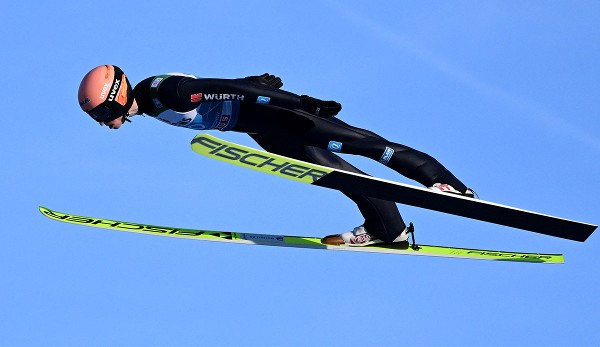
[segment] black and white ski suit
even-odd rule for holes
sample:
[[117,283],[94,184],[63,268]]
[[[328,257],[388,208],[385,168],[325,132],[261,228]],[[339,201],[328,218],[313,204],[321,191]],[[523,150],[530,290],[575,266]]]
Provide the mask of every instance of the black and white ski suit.
[[[468,188],[439,162],[427,154],[397,143],[391,142],[372,132],[349,125],[335,117],[341,106],[337,103],[294,94],[248,78],[232,79],[197,78],[191,75],[175,74],[151,76],[135,86],[134,94],[141,112],[172,125],[199,130],[235,131],[249,134],[261,147],[270,152],[334,168],[358,173],[362,172],[334,153],[343,153],[364,156],[383,163],[399,173],[428,187],[436,183],[445,183],[464,193]],[[386,242],[391,242],[406,228],[395,203],[348,192],[342,192],[356,203],[364,218],[364,226],[369,233]],[[338,105],[338,109],[332,109],[330,105]]]

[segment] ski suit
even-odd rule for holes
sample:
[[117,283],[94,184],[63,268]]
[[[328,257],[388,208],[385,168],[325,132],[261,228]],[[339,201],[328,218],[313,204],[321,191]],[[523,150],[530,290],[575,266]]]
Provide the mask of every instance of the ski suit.
[[[135,86],[134,95],[139,107],[139,113],[143,113],[172,125],[199,130],[235,131],[249,134],[261,147],[270,152],[321,165],[357,173],[365,174],[335,154],[342,153],[365,156],[388,166],[399,173],[428,187],[436,183],[447,183],[463,193],[468,188],[448,170],[431,156],[400,144],[391,142],[372,132],[352,126],[336,118],[334,114],[323,114],[320,105],[321,100],[292,93],[245,78],[233,79],[197,78],[191,75],[175,74],[150,76]],[[364,218],[364,226],[368,232],[384,242],[391,242],[406,228],[395,203],[348,192],[341,192],[355,202]]]

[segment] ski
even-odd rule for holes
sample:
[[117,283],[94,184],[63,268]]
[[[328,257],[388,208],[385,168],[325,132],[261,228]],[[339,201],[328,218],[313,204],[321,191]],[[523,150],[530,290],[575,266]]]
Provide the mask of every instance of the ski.
[[255,170],[300,182],[338,190],[351,192],[413,206],[534,232],[551,236],[582,242],[586,240],[598,226],[552,216],[477,199],[451,194],[434,192],[428,189],[331,168],[302,161],[240,145],[206,134],[199,134],[191,142],[192,149],[198,153],[216,159]]
[[459,258],[516,262],[559,264],[564,263],[564,258],[562,254],[550,254],[511,252],[447,247],[440,246],[420,245],[416,248],[414,244],[405,249],[382,245],[374,245],[362,247],[353,247],[342,245],[337,246],[322,244],[320,238],[316,237],[293,236],[202,230],[168,227],[83,216],[59,212],[40,206],[39,210],[44,216],[57,221],[85,226],[137,233],[198,240],[284,247],[307,248],[329,250],[412,255]]

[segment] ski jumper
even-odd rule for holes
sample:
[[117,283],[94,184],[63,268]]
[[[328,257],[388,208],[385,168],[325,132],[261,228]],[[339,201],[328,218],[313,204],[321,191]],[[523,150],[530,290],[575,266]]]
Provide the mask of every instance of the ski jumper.
[[[434,158],[409,147],[389,141],[372,132],[349,125],[330,114],[324,114],[319,104],[321,100],[295,94],[243,78],[235,79],[196,78],[190,75],[172,74],[149,77],[135,86],[134,95],[139,107],[139,111],[169,124],[196,130],[206,130],[235,131],[249,134],[261,147],[270,152],[321,165],[357,173],[365,174],[335,154],[342,153],[365,156],[388,166],[399,173],[428,187],[436,183],[445,183],[464,193],[468,188]],[[342,192],[356,203],[365,220],[364,225],[368,232],[384,242],[392,242],[407,226],[402,219],[395,203],[347,192]]]

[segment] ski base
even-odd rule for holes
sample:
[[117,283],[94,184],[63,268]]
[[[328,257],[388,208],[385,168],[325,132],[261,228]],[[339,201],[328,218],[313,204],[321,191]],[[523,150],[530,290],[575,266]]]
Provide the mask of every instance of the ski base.
[[564,258],[562,254],[552,254],[530,253],[498,251],[425,245],[418,245],[418,249],[413,249],[412,245],[405,250],[388,245],[374,245],[363,247],[354,247],[343,245],[324,245],[319,237],[312,237],[262,234],[217,231],[177,228],[119,221],[71,214],[54,211],[40,206],[39,211],[47,217],[57,221],[93,227],[145,234],[158,235],[171,237],[210,241],[273,246],[363,252],[443,257],[518,262],[555,264],[564,263]]

